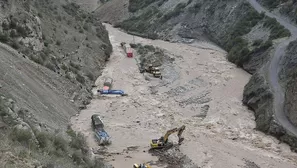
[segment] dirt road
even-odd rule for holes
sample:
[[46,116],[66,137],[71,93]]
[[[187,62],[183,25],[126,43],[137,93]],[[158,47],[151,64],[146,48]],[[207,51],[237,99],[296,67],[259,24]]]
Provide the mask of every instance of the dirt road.
[[290,31],[292,35],[290,38],[286,39],[277,46],[273,57],[268,66],[269,75],[269,79],[268,80],[274,92],[274,103],[275,119],[288,131],[297,136],[297,129],[288,119],[284,110],[284,101],[285,99],[284,92],[279,82],[279,78],[278,76],[280,69],[279,64],[280,66],[280,61],[281,59],[285,54],[286,49],[289,43],[297,39],[297,27],[284,19],[280,16],[278,16],[270,12],[264,8],[255,0],[248,0],[253,7],[259,12],[265,12],[266,15],[270,17],[274,18],[282,25]]
[[[124,33],[106,24],[114,51],[103,73],[96,82],[98,89],[102,87],[103,78],[108,76],[114,78],[114,88],[123,90],[128,93],[128,97],[106,97],[95,96],[90,105],[77,116],[72,118],[72,126],[74,130],[83,132],[86,136],[90,147],[98,149],[91,126],[90,116],[95,113],[101,115],[106,126],[106,131],[112,136],[113,144],[107,147],[104,157],[116,168],[125,167],[132,167],[132,163],[138,163],[152,161],[154,167],[165,167],[167,162],[157,162],[158,158],[147,153],[149,142],[152,138],[158,138],[169,129],[183,125],[187,126],[184,134],[185,140],[179,148],[181,153],[189,157],[199,167],[218,167],[225,168],[258,166],[265,168],[282,167],[291,168],[295,167],[296,154],[290,152],[289,147],[283,144],[278,144],[277,140],[254,130],[255,126],[253,113],[247,110],[241,103],[243,87],[249,79],[249,75],[226,60],[224,51],[206,43],[197,43],[195,47],[186,44],[172,43],[156,40],[151,40],[135,37],[135,43],[152,44],[166,50],[168,55],[176,60],[162,66],[163,80],[155,79],[147,81],[143,75],[139,73],[135,60],[125,56],[123,51],[120,47],[120,43],[124,41],[128,43],[132,42],[132,36]],[[178,138],[173,134],[169,139],[176,143]]]

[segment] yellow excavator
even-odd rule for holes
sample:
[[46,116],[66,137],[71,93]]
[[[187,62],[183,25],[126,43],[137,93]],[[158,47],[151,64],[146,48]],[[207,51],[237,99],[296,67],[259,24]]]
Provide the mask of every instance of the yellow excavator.
[[182,144],[181,143],[184,139],[185,138],[181,137],[182,134],[185,129],[185,125],[184,125],[179,128],[175,128],[167,131],[165,135],[158,139],[152,139],[151,143],[150,146],[151,144],[151,149],[162,149],[160,148],[168,147],[169,146],[168,139],[170,135],[176,132],[178,132],[178,136],[179,140],[178,139],[178,144]]
[[135,164],[134,163],[133,168],[153,168],[148,164]]

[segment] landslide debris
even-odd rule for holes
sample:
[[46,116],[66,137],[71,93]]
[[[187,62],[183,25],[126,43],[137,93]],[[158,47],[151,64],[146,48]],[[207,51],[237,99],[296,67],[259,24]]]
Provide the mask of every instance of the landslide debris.
[[165,164],[166,166],[166,168],[200,168],[196,165],[195,165],[189,157],[181,153],[178,146],[174,145],[173,147],[164,149],[159,149],[151,150],[150,153],[154,156],[158,156],[159,158],[159,163],[161,164]]

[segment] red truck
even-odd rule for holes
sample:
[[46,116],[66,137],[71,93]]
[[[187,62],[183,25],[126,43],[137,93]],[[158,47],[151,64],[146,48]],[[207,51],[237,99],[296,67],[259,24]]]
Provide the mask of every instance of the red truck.
[[126,42],[122,42],[121,45],[122,46],[124,50],[127,55],[127,57],[132,58],[133,56],[133,50],[130,45],[125,43]]

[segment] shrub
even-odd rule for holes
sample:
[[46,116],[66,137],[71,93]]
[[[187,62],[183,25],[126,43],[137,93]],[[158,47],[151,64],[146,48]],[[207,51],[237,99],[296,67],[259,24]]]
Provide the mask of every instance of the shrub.
[[53,71],[55,71],[55,66],[51,63],[47,63],[45,66],[49,69]]
[[2,22],[2,29],[5,30],[9,30],[9,26],[7,22]]
[[21,26],[18,25],[16,28],[16,30],[20,36],[25,37],[27,37],[28,33],[28,30],[27,29],[29,28]]
[[258,39],[254,41],[252,45],[255,46],[260,46],[262,44],[263,40],[262,39]]
[[1,97],[0,100],[0,116],[4,116],[7,115],[7,107],[5,106],[4,99],[3,101]]
[[56,45],[60,46],[61,45],[61,41],[59,40],[57,40],[56,43]]
[[25,145],[29,145],[31,140],[32,136],[31,132],[29,130],[15,129],[17,128],[13,129],[10,135],[13,141],[17,141]]
[[84,77],[79,74],[76,75],[76,80],[81,83],[84,84],[85,82],[85,81]]
[[171,11],[166,14],[161,18],[161,22],[163,23],[170,19],[174,17],[177,17],[182,11],[183,13],[183,9],[186,7],[186,3],[179,3],[175,8],[173,11]]
[[95,79],[94,75],[92,75],[94,74],[90,72],[85,75],[92,81],[96,80]]
[[64,64],[62,64],[61,67],[64,71],[68,70],[68,67]]
[[42,13],[38,13],[38,15],[37,13],[38,17],[42,18],[42,16],[43,18]]
[[70,143],[70,145],[71,147],[77,149],[82,149],[87,146],[86,143],[84,136],[80,133],[77,134],[76,133],[74,137],[73,135]]
[[42,132],[39,132],[35,134],[37,141],[38,139],[39,147],[42,148],[46,148],[48,146],[49,142],[51,139],[50,135],[46,133]]
[[[128,11],[133,13],[139,10],[140,9],[142,9],[159,0],[129,0],[129,2]],[[161,6],[161,4],[159,4],[157,5]],[[165,0],[161,0],[163,1]]]
[[11,45],[15,50],[16,48],[16,50],[20,48],[19,42],[17,40],[13,40]]
[[188,12],[194,13],[198,13],[200,11],[202,4],[200,3],[196,3],[196,4],[188,9],[190,11]]
[[15,29],[17,26],[17,20],[14,18],[12,18],[12,19],[9,26],[10,29]]
[[72,155],[72,157],[73,161],[77,163],[79,165],[83,162],[82,157],[83,159],[83,155],[82,152],[80,150],[76,150]]
[[67,142],[63,137],[59,136],[55,136],[53,142],[53,144],[56,150],[60,150],[59,149],[62,151],[67,151],[68,142],[67,144]]
[[9,41],[9,37],[7,33],[1,33],[0,31],[0,41],[4,43],[7,43]]
[[70,62],[70,66],[76,68],[74,69],[80,70],[80,65],[78,64],[76,64],[72,62]]
[[15,31],[14,29],[10,31],[10,37],[15,38],[13,37],[17,37],[17,34],[16,29]]

